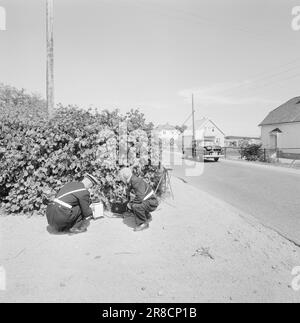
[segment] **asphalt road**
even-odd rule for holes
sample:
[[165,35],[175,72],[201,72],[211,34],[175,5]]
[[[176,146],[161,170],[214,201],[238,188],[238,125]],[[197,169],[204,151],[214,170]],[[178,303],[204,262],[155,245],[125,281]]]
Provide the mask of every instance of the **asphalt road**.
[[186,176],[186,170],[191,169],[191,165],[185,166],[175,166],[173,175],[182,178],[190,184],[203,190],[218,198],[223,200],[242,211],[253,216],[266,226],[271,227],[290,240],[300,245],[300,172],[286,170],[278,167],[258,166],[247,163],[222,160],[216,163],[214,162],[205,162],[202,175],[198,176]]

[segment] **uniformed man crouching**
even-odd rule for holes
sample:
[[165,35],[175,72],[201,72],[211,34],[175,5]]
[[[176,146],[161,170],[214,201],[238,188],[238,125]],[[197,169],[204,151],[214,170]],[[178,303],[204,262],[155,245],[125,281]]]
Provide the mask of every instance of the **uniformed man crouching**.
[[134,197],[133,201],[129,202],[127,206],[135,215],[136,227],[133,231],[140,231],[149,228],[149,221],[151,220],[151,216],[150,212],[155,211],[158,206],[158,200],[153,191],[150,185],[143,179],[138,177],[133,174],[130,168],[123,168],[120,172],[120,177],[123,182],[128,185],[128,192],[134,193]]
[[47,207],[46,213],[48,224],[58,232],[62,232],[79,233],[87,231],[86,220],[94,215],[91,206],[90,208],[91,203],[89,189],[94,185],[99,183],[95,177],[89,174],[86,174],[81,182],[71,182],[66,184],[60,189],[55,198]]

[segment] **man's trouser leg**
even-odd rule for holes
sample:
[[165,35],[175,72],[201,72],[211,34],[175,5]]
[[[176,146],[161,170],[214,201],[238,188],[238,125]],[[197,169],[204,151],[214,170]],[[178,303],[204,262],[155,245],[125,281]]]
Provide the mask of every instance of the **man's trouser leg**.
[[68,222],[68,219],[69,215],[64,213],[60,207],[55,203],[49,203],[47,207],[46,213],[48,224],[57,231],[59,231],[60,232],[65,230],[67,226]]
[[69,228],[67,229],[74,228],[78,228],[82,227],[83,224],[84,226],[85,221],[83,220],[85,220],[82,215],[81,210],[79,206],[74,206],[72,210],[72,217],[70,221]]
[[144,201],[140,204],[134,204],[132,205],[132,209],[134,213],[136,221],[136,223],[138,226],[146,222],[150,217],[150,212],[152,212],[157,208],[158,204],[158,202],[156,198],[154,198]]
[[145,202],[146,206],[146,216],[149,221],[151,219],[151,215],[150,212],[152,212],[156,210],[158,206],[158,201],[156,197],[154,197],[149,199]]
[[147,214],[145,204],[145,202],[143,202],[139,204],[133,204],[132,206],[132,210],[135,216],[135,220],[137,225],[138,226],[146,222],[147,220]]
[[48,224],[54,228],[59,232],[66,231],[73,227],[74,225],[79,226],[83,223],[83,218],[81,212],[80,207],[76,206],[77,207],[73,207],[72,211],[68,214],[66,209],[66,214],[57,208],[60,207],[55,204],[57,203],[52,203],[48,205],[46,214],[47,216]]

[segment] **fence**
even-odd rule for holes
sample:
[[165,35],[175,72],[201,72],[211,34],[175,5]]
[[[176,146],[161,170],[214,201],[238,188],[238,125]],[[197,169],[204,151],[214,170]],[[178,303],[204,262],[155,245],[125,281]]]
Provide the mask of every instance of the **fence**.
[[[235,147],[223,147],[222,149],[221,158],[235,160],[249,160],[273,163],[277,163],[281,162],[286,163],[291,163],[296,161],[300,161],[300,148],[284,148],[272,149],[262,148],[256,149],[255,153],[246,155],[242,148]],[[180,154],[182,153],[183,158],[196,160],[197,161],[204,161],[205,157],[205,148],[185,148],[183,149],[177,146],[172,142],[169,144],[163,144],[160,139],[157,148],[157,156],[156,160],[160,166],[162,164],[163,156],[163,152],[171,155],[175,153]],[[134,153],[136,153],[136,158],[141,156],[138,150]]]
[[225,147],[223,150],[224,158],[232,160],[248,160],[264,162],[266,163],[281,164],[289,166],[300,167],[300,148],[280,148],[276,149],[258,148],[254,155],[249,154],[245,155],[245,152],[240,148]]
[[[255,152],[246,154],[242,148],[236,147],[223,147],[220,158],[228,159],[235,160],[241,160],[258,161],[268,163],[287,164],[285,165],[300,167],[300,148],[280,148],[276,149],[260,148],[256,148]],[[159,140],[158,157],[159,165],[161,165],[163,161],[169,161],[171,165],[174,161],[174,156],[178,157],[197,161],[202,162],[206,159],[205,152],[205,148],[184,148],[176,145],[172,142],[167,144]],[[216,161],[220,159],[216,157]]]
[[[282,148],[274,149],[260,148],[256,148],[254,152],[246,153],[242,148],[236,147],[222,147],[222,158],[230,160],[239,160],[258,161],[268,163],[285,164],[289,166],[293,166],[300,167],[300,148]],[[198,161],[205,161],[204,149],[202,147],[201,149],[185,148],[183,155],[185,159],[190,159]]]

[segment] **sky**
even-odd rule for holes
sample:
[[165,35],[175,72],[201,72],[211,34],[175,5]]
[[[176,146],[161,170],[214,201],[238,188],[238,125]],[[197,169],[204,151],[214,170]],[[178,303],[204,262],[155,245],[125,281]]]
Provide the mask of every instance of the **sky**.
[[[159,124],[168,123],[180,126],[191,114],[191,96],[194,92],[195,118],[210,117],[227,135],[257,136],[261,133],[258,125],[269,112],[293,97],[300,96],[300,32],[292,29],[292,11],[295,6],[300,6],[300,0],[54,0],[55,103],[75,104],[81,107],[118,108],[124,113],[132,108],[140,108],[149,121]],[[46,43],[45,0],[0,0],[0,4],[6,11],[6,31],[0,31],[0,82],[46,96]],[[187,125],[192,124],[189,118]]]

